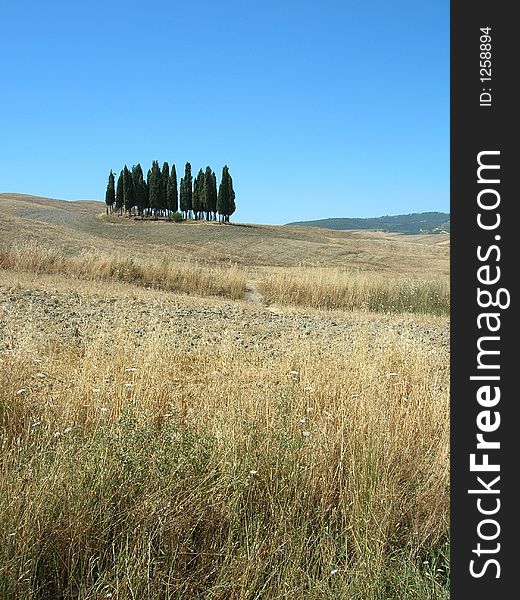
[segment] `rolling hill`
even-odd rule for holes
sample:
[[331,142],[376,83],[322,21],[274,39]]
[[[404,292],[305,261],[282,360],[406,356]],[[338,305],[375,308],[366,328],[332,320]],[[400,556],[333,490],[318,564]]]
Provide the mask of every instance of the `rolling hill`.
[[448,598],[449,536],[449,235],[391,233],[261,225],[150,221],[106,214],[104,202],[66,201],[16,194],[0,194],[0,422],[2,427],[0,521],[7,525],[0,548],[0,598],[154,598],[303,598],[307,600],[349,598],[397,598],[418,599]]
[[194,260],[203,264],[224,265],[235,265],[259,268],[308,266],[344,267],[373,271],[399,273],[410,275],[423,275],[427,263],[429,272],[448,273],[449,253],[449,234],[434,235],[422,234],[405,236],[377,231],[344,231],[306,227],[243,224],[221,225],[217,223],[189,222],[178,224],[161,221],[141,221],[113,215],[106,216],[104,203],[86,200],[68,201],[11,193],[0,193],[0,236],[4,243],[23,243],[28,240],[47,246],[57,247],[71,256],[85,253],[96,254],[100,252],[123,258],[133,257],[138,260],[165,259]]
[[396,215],[371,218],[332,218],[309,221],[292,222],[287,224],[289,226],[296,226],[315,227],[339,230],[365,230],[389,232],[407,234],[434,233],[449,233],[450,229],[450,217],[449,213],[437,212],[426,212],[422,213],[414,213],[403,215]]

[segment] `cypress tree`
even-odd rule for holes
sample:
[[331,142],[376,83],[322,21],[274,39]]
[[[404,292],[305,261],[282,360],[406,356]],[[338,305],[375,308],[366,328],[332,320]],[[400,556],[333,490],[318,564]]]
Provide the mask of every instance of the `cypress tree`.
[[[158,169],[154,174],[156,185],[157,190],[156,207],[154,212],[156,217],[161,214],[163,208],[164,200],[163,195],[164,197],[163,191],[161,170],[158,164]],[[151,172],[154,172],[153,168]]]
[[131,210],[135,204],[135,193],[133,180],[132,175],[125,164],[123,171],[123,199],[124,205],[129,217],[131,216]]
[[172,164],[170,174],[168,181],[167,192],[167,202],[168,210],[172,212],[178,212],[178,201],[177,178],[175,164]]
[[194,181],[193,189],[192,202],[193,209],[195,216],[196,221],[202,217],[205,209],[204,196],[204,174],[201,168]]
[[150,191],[151,173],[151,169],[148,169],[147,173],[147,177],[145,185],[146,185],[147,196],[146,199],[146,213],[149,215],[151,211],[150,196]]
[[167,211],[168,209],[167,191],[169,178],[169,167],[168,162],[165,161],[163,164],[162,171],[160,179],[160,199],[161,211]]
[[119,174],[117,182],[115,201],[116,210],[118,210],[122,215],[122,209],[124,201],[123,194],[123,170]]
[[186,207],[187,217],[189,217],[191,212],[193,208],[192,203],[192,184],[191,165],[188,161],[185,166],[184,187],[184,191]]
[[201,168],[197,175],[198,184],[199,188],[199,218],[205,219],[206,207],[206,199],[204,187],[204,181],[205,177],[204,172]]
[[229,222],[229,217],[234,213],[236,209],[236,205],[235,201],[236,197],[233,187],[233,183],[231,175],[229,174],[229,170],[227,170],[228,183],[229,195],[229,201],[227,218],[227,222]]
[[149,179],[149,195],[150,207],[154,214],[154,216],[157,216],[157,212],[161,209],[161,173],[160,168],[157,161],[153,161]]
[[213,213],[213,220],[217,221],[217,181],[215,172],[212,172],[212,178],[211,201],[211,210]]
[[186,197],[185,193],[184,178],[181,177],[179,189],[179,200],[180,210],[184,216],[182,217],[186,217],[187,211]]
[[200,207],[199,188],[199,179],[200,178],[196,177],[193,182],[192,203],[193,211],[195,220],[198,220]]
[[216,211],[217,195],[216,178],[214,173],[211,168],[207,165],[204,175],[204,182],[203,186],[204,194],[204,208],[207,220],[211,220],[213,212],[213,217]]
[[235,194],[233,187],[232,179],[229,173],[229,170],[226,164],[223,169],[221,182],[219,188],[217,200],[217,209],[220,215],[220,220],[223,222],[229,222],[229,216],[234,213],[236,208],[235,201]]
[[219,221],[225,222],[225,217],[227,213],[229,192],[228,191],[228,185],[227,178],[226,167],[223,168],[222,176],[218,191],[217,202],[217,210],[219,214]]
[[109,175],[107,187],[105,196],[105,200],[107,207],[107,214],[112,211],[115,200],[115,180],[113,172],[111,170]]
[[143,191],[144,197],[144,206],[145,208],[149,208],[149,193],[148,184],[146,180],[144,182],[143,180],[143,185],[144,193]]
[[143,172],[140,164],[132,166],[132,178],[134,185],[135,201],[135,205],[137,206],[139,214],[143,217],[143,212],[147,204],[147,195],[146,186],[144,181]]

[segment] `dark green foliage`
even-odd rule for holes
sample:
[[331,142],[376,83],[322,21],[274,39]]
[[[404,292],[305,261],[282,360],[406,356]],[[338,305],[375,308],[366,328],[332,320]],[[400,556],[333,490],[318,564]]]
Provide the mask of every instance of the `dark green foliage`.
[[351,229],[372,230],[409,234],[450,232],[450,217],[449,213],[436,212],[427,212],[425,213],[415,213],[404,215],[397,215],[372,218],[334,218],[309,221],[287,223],[290,225],[307,226],[341,230],[353,230]]
[[125,164],[123,171],[123,199],[125,210],[130,214],[131,210],[135,203],[135,193],[132,175]]
[[151,170],[149,173],[149,178],[148,182],[150,207],[156,217],[161,208],[161,172],[157,161],[153,161]]
[[154,160],[145,180],[140,163],[133,166],[131,171],[125,166],[118,177],[116,189],[114,191],[114,173],[110,172],[105,198],[111,213],[113,203],[122,215],[123,206],[130,216],[135,208],[140,216],[168,216],[180,210],[183,219],[192,218],[192,211],[195,219],[216,220],[218,211],[221,222],[229,222],[229,217],[235,210],[235,194],[232,180],[227,165],[223,168],[220,186],[217,194],[217,178],[210,166],[198,171],[197,176],[193,179],[190,162],[185,163],[185,172],[178,187],[176,168],[174,164],[170,165],[165,160],[161,170],[158,161]]
[[185,193],[184,178],[181,177],[180,184],[179,194],[179,198],[180,210],[184,217],[186,216],[187,212],[186,194]]
[[121,171],[118,177],[116,191],[115,202],[116,210],[122,212],[123,202],[124,204],[123,191],[123,171]]
[[168,184],[169,178],[169,164],[165,161],[163,164],[160,180],[160,210],[165,212],[168,208],[167,195]]
[[197,175],[198,184],[199,188],[199,202],[201,209],[201,211],[205,211],[205,207],[204,186],[204,172],[201,168]]
[[199,182],[198,178],[195,178],[193,186],[192,199],[192,204],[195,221],[196,219],[197,221],[200,208],[199,193]]
[[149,191],[148,184],[147,180],[143,182],[143,197],[144,201],[143,210],[143,214],[150,207],[149,198]]
[[144,180],[143,173],[140,163],[132,167],[132,178],[134,185],[135,201],[139,214],[142,215],[144,210],[147,206],[148,202],[146,185]]
[[217,191],[216,178],[215,174],[209,166],[207,166],[204,175],[203,189],[204,201],[204,208],[207,220],[211,220],[212,215],[215,219],[217,199]]
[[222,179],[219,187],[217,199],[217,210],[219,213],[222,222],[229,222],[229,218],[234,212],[236,207],[235,202],[235,193],[233,189],[233,183],[227,166],[223,166]]
[[149,214],[151,210],[150,197],[150,191],[151,173],[152,173],[151,169],[148,169],[147,174],[145,185],[147,193],[147,197],[146,210],[145,212]]
[[226,208],[227,196],[227,192],[225,187],[226,185],[224,177],[224,170],[222,178],[219,186],[217,198],[217,210],[219,214],[219,220],[222,220],[222,216],[225,214]]
[[190,215],[190,213],[193,209],[192,202],[192,182],[191,165],[188,161],[185,166],[184,186],[185,210],[187,219]]
[[168,181],[167,190],[167,209],[175,214],[179,207],[178,201],[177,178],[175,164],[172,164],[170,174]]
[[235,200],[236,196],[233,187],[233,183],[232,178],[229,173],[229,170],[227,173],[228,180],[229,196],[229,202],[227,219],[229,222],[229,216],[230,216],[234,213],[236,209],[236,205]]
[[112,208],[115,202],[115,179],[113,173],[111,169],[109,176],[105,197],[105,201],[108,208],[112,211]]
[[196,220],[201,219],[205,210],[204,193],[204,174],[201,168],[194,181],[193,189],[192,202],[193,209]]
[[211,204],[211,210],[213,214],[213,220],[217,221],[217,181],[215,172],[212,172],[212,181]]

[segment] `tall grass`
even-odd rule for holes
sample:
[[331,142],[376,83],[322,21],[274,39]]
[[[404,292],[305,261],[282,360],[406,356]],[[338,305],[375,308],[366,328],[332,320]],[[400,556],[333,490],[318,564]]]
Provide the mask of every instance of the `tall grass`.
[[[273,269],[256,272],[254,277],[259,279],[258,287],[267,302],[288,306],[295,305],[321,309],[362,310],[383,313],[410,313],[448,315],[450,306],[448,281],[396,277],[376,272],[347,271],[336,268],[301,268]],[[123,258],[101,253],[96,254],[86,253],[68,256],[60,249],[32,243],[0,247],[0,268],[42,273],[58,273],[92,281],[119,281],[181,293],[195,294],[199,296],[220,296],[232,299],[240,299],[244,297],[248,275],[247,270],[234,266],[206,265],[192,261],[161,259],[145,261],[133,257]]]
[[290,270],[278,270],[264,275],[259,287],[267,301],[285,305],[297,305],[323,309],[364,310],[385,313],[401,313],[405,312],[425,314],[448,315],[450,306],[449,285],[445,282],[405,278],[395,279],[393,275],[370,272],[346,271],[338,269],[312,268],[302,268]]
[[29,330],[0,359],[1,474],[0,483],[0,598],[41,599],[73,598],[164,599],[359,599],[448,598],[448,378],[446,356],[387,333],[373,346],[362,336],[352,348],[325,349],[306,342],[270,356],[255,349],[238,350],[229,344],[190,353],[179,352],[167,333],[153,332],[138,345],[123,329],[77,349],[58,344],[50,351],[32,340]]
[[188,261],[183,262],[164,259],[144,262],[129,258],[120,258],[104,254],[82,254],[74,256],[66,256],[62,250],[33,243],[25,243],[17,245],[0,247],[0,268],[43,273],[58,273],[94,281],[121,281],[138,285],[182,293],[195,294],[201,296],[222,296],[232,299],[242,298],[245,291],[245,276],[235,267],[207,267],[197,263]]

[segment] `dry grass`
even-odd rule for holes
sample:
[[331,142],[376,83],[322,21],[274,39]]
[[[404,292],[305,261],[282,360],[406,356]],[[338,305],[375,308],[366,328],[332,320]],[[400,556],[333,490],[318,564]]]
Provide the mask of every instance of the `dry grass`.
[[[234,227],[100,220],[99,205],[0,195],[3,214],[0,233],[7,241],[0,252],[0,550],[0,599],[62,599],[339,600],[447,599],[449,595],[448,521],[449,503],[449,358],[446,344],[448,249],[446,238],[309,231],[270,227]],[[275,307],[263,308],[239,301],[251,279]]]
[[264,275],[259,287],[267,301],[283,305],[297,305],[322,309],[363,310],[375,312],[401,313],[405,312],[425,314],[448,315],[450,307],[449,285],[447,280],[429,280],[407,277],[398,277],[380,273],[332,268],[301,268],[293,269],[276,270]]
[[312,340],[298,345],[282,337],[271,354],[252,348],[238,350],[231,340],[191,352],[180,351],[168,330],[151,332],[137,342],[129,327],[98,334],[89,343],[72,349],[69,344],[36,342],[30,326],[12,337],[17,342],[3,354],[0,366],[0,409],[2,428],[0,510],[0,595],[4,598],[155,598],[292,598],[311,599],[446,598],[448,505],[448,368],[446,354],[386,331],[375,345],[362,335],[352,345],[326,347]]
[[206,265],[191,261],[176,261],[165,259],[144,262],[131,258],[122,259],[104,254],[84,253],[67,257],[61,249],[32,242],[0,246],[0,268],[37,273],[57,273],[93,281],[117,281],[164,290],[201,296],[221,296],[232,299],[243,299],[246,289],[246,281],[251,277],[259,279],[258,288],[268,304],[277,304],[283,306],[299,306],[331,310],[360,310],[382,313],[413,313],[439,315],[449,315],[449,286],[446,280],[427,280],[401,276],[397,277],[384,273],[317,267],[275,268],[252,271],[235,265]]
[[200,296],[221,296],[232,299],[243,298],[246,282],[243,274],[236,267],[208,267],[192,262],[174,262],[167,259],[143,262],[139,262],[131,258],[119,258],[102,254],[85,253],[75,256],[67,256],[59,248],[30,242],[0,247],[0,268],[39,273],[59,273],[74,277],[95,281],[118,281],[180,293],[196,294]]
[[24,243],[30,239],[60,248],[68,255],[74,255],[86,250],[94,254],[104,253],[132,258],[140,262],[147,262],[150,258],[219,264],[237,264],[243,267],[290,267],[309,266],[349,268],[419,278],[424,276],[447,279],[449,272],[449,235],[404,235],[369,232],[336,231],[307,227],[289,227],[254,225],[238,225],[224,226],[217,223],[196,222],[179,224],[162,222],[144,222],[123,217],[105,217],[105,203],[85,202],[67,202],[10,194],[0,194],[0,238],[15,243]]

